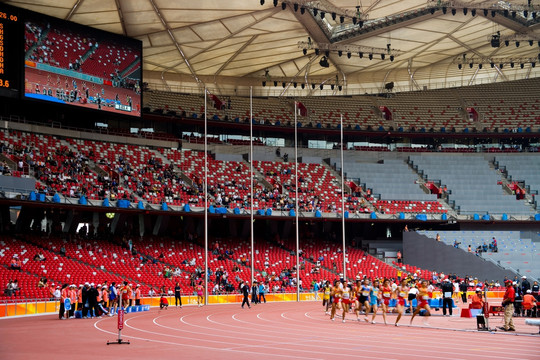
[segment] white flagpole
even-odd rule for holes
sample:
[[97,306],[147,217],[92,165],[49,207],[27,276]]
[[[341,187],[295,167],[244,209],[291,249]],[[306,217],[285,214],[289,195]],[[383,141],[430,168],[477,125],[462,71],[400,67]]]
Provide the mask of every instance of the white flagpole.
[[205,257],[204,268],[205,272],[204,276],[205,304],[208,304],[208,196],[207,192],[208,170],[208,160],[207,125],[207,91],[205,86],[204,95],[204,193],[204,230],[205,252]]
[[341,214],[342,212],[342,230],[343,252],[343,276],[344,280],[347,280],[347,256],[346,251],[345,228],[345,216],[344,214],[345,210],[344,187],[344,164],[343,141],[343,115],[341,115],[340,122],[340,138],[341,138],[340,142],[341,166],[341,180],[342,188],[341,186],[342,209]]
[[250,259],[251,267],[251,287],[254,283],[254,182],[253,159],[253,116],[252,93],[252,87],[250,87],[250,135],[250,184],[251,198],[250,203],[251,207],[250,216],[251,247],[251,255]]
[[298,154],[297,121],[297,103],[295,100],[295,109],[294,107],[295,114],[294,118],[295,118],[294,126],[295,132],[294,131],[295,137],[295,212],[296,234],[296,274],[297,302],[300,301],[300,290],[299,283],[300,279],[299,275],[300,271],[299,246],[299,226],[298,189]]

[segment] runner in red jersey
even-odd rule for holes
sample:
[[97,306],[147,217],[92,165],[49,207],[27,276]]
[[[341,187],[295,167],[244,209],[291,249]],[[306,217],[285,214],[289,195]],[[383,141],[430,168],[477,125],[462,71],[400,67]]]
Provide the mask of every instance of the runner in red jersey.
[[384,279],[383,284],[381,288],[381,297],[382,299],[381,306],[383,318],[385,325],[387,324],[386,317],[392,296],[393,291],[390,285],[390,280],[388,279]]
[[[425,280],[423,280],[419,288],[419,292],[417,296],[418,304],[418,305],[411,318],[410,324],[411,323],[412,325],[412,322],[415,316],[419,314],[422,309],[426,309],[426,315],[424,316],[431,316],[429,303],[428,286],[428,282]],[[427,320],[424,320],[424,324],[427,325]]]
[[399,322],[404,313],[405,305],[405,301],[408,294],[409,289],[407,285],[407,280],[403,280],[400,285],[396,288],[396,293],[397,303],[396,307],[398,314],[395,324],[395,326],[398,326],[398,322]]
[[343,288],[341,293],[342,303],[343,312],[342,315],[342,322],[345,322],[345,318],[347,313],[348,313],[352,299],[353,291],[349,284],[345,283],[344,285],[343,283]]
[[334,317],[337,309],[341,301],[342,288],[340,288],[338,279],[336,280],[332,289],[332,295],[331,297],[333,298],[332,305],[330,320],[334,322]]

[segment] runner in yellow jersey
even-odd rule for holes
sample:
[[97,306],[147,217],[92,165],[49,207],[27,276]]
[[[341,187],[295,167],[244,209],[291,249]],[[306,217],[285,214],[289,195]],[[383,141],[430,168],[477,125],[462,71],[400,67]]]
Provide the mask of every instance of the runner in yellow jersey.
[[331,298],[330,300],[332,290],[332,286],[331,286],[329,281],[326,281],[325,285],[324,285],[322,290],[323,292],[323,307],[325,307],[325,314],[329,315],[329,309],[331,305]]

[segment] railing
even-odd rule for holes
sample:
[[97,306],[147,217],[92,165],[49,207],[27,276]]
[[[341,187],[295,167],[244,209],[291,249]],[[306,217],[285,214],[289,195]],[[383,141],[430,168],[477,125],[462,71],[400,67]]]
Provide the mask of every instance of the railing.
[[[58,313],[60,308],[60,300],[28,299],[2,299],[0,302],[0,318],[5,317]],[[242,303],[243,295],[236,293],[227,293],[229,294],[212,295],[208,295],[208,304]],[[274,302],[297,301],[297,294],[285,292],[270,292],[265,294],[266,302]],[[310,290],[305,290],[300,293],[299,301],[314,301],[323,299],[321,293],[316,294]],[[141,305],[149,305],[155,307],[160,306],[160,296],[155,296],[151,297],[143,297],[141,300]],[[181,294],[182,305],[196,305],[198,299],[196,295],[190,294]],[[175,295],[167,295],[166,298],[170,306],[175,307]],[[251,293],[249,297],[251,299]]]

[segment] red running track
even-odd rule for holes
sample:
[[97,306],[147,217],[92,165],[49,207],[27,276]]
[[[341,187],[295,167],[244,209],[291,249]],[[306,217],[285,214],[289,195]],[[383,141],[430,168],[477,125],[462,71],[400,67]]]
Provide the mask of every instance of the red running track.
[[[429,319],[429,327],[424,326],[421,317],[415,318],[413,326],[408,326],[410,316],[403,317],[401,326],[357,322],[353,314],[349,314],[345,324],[339,319],[332,323],[323,311],[320,303],[303,302],[299,303],[274,303],[262,304],[243,309],[238,305],[212,305],[199,308],[187,305],[183,309],[172,307],[166,310],[153,309],[148,312],[127,314],[122,338],[132,341],[130,345],[106,345],[107,340],[114,341],[117,337],[117,317],[88,320],[59,320],[53,315],[0,320],[0,352],[5,359],[180,359],[369,359],[386,360],[395,359],[436,360],[440,359],[465,360],[527,360],[540,359],[540,337],[537,333],[538,328],[525,325],[523,317],[515,319],[517,333],[476,331],[476,320],[436,315]],[[491,327],[500,326],[503,317],[490,317]],[[388,315],[389,323],[393,324],[396,315]],[[380,313],[376,320],[383,322]]]

